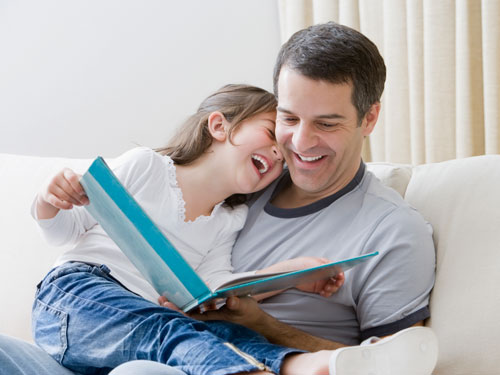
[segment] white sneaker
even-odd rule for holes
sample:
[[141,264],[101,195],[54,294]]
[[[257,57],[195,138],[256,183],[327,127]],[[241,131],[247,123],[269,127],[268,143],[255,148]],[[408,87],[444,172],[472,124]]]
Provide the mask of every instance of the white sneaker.
[[437,338],[433,330],[427,327],[412,327],[367,345],[347,347],[335,350],[330,358],[329,365],[329,375],[431,375],[437,361],[438,353],[438,345]]

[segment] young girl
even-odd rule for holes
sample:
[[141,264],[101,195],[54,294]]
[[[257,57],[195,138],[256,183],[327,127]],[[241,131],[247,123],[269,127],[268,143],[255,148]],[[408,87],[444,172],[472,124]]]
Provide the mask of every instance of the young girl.
[[[89,203],[77,175],[68,168],[56,175],[37,196],[32,212],[47,240],[54,244],[76,242],[75,247],[62,255],[56,262],[56,266],[39,285],[33,309],[33,332],[35,341],[63,365],[79,373],[106,373],[121,363],[135,359],[148,359],[177,366],[188,374],[234,374],[252,371],[256,373],[286,373],[290,367],[307,369],[306,373],[321,373],[328,368],[329,352],[306,353],[269,344],[265,339],[248,329],[225,322],[199,322],[155,303],[159,296],[82,205]],[[274,132],[276,102],[273,95],[259,88],[241,85],[228,85],[207,98],[166,147],[156,151],[145,148],[136,148],[115,159],[110,165],[119,179],[191,265],[212,288],[226,281],[232,270],[230,259],[232,245],[246,218],[247,206],[243,204],[247,194],[263,189],[282,172],[282,156],[275,143]],[[299,258],[278,263],[261,272],[284,271],[325,263],[325,259]],[[329,296],[339,288],[343,280],[343,274],[336,279],[298,286],[303,290]],[[317,365],[317,370],[310,365],[312,358]]]

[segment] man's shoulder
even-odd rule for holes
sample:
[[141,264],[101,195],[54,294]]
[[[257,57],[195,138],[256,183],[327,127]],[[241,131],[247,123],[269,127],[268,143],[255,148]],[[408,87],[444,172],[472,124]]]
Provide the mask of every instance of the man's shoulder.
[[352,196],[353,201],[357,201],[360,206],[360,210],[364,211],[365,215],[369,215],[384,216],[390,214],[395,216],[404,215],[407,213],[416,211],[403,198],[397,191],[385,185],[372,173],[367,171],[357,190]]
[[381,253],[381,259],[386,254],[386,250],[389,252],[396,249],[406,249],[413,254],[416,248],[430,250],[429,257],[433,251],[433,243],[432,239],[433,229],[430,223],[395,190],[385,185],[370,172],[367,172],[367,180],[362,188],[364,192],[363,208],[358,214],[359,221],[364,223],[367,226],[371,226],[371,232],[367,239],[370,248],[376,246]]
[[394,206],[408,206],[407,202],[405,202],[402,196],[394,189],[388,186],[383,183],[370,171],[366,171],[364,178],[361,184],[361,189],[369,198],[377,201],[381,204],[386,204]]

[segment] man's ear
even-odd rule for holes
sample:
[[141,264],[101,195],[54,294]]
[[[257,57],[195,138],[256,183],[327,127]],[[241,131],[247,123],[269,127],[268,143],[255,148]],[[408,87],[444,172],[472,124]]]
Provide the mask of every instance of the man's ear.
[[223,142],[225,141],[227,136],[226,129],[227,125],[227,121],[222,113],[218,111],[215,111],[210,114],[208,118],[208,129],[211,135],[215,140]]
[[363,120],[361,125],[362,127],[362,132],[365,137],[371,134],[374,129],[380,113],[381,106],[380,102],[377,102],[373,104],[372,105],[366,114]]

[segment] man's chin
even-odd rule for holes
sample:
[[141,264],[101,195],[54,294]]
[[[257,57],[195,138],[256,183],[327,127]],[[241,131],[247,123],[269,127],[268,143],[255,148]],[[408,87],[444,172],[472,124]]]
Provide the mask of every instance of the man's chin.
[[318,189],[317,184],[313,182],[315,180],[310,177],[313,177],[301,173],[293,174],[291,171],[290,175],[293,185],[296,190],[304,192],[304,193],[308,193],[313,194],[318,191]]

